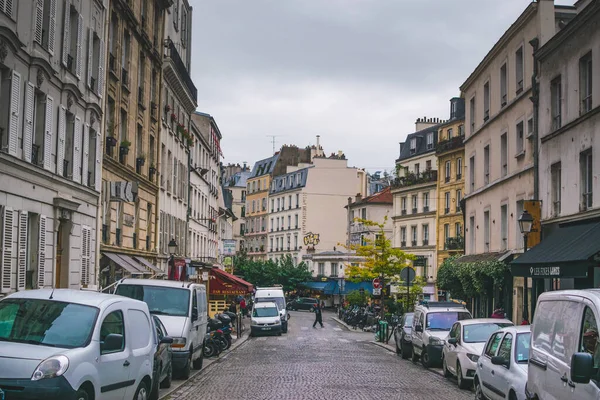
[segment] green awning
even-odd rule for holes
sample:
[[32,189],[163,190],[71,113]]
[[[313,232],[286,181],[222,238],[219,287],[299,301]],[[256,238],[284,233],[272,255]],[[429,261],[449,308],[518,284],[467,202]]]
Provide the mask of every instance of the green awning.
[[511,269],[513,276],[521,276],[545,278],[556,278],[565,277],[574,278],[587,276],[588,267],[598,263],[594,258],[600,251],[600,222],[562,225],[537,245],[511,262]]

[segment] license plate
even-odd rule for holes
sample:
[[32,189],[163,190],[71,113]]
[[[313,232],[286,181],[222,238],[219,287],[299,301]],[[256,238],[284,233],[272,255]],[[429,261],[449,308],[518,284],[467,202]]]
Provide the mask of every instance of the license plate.
[[[271,328],[269,327],[265,327],[261,328],[261,330],[271,330]],[[1,397],[0,400],[3,400]]]

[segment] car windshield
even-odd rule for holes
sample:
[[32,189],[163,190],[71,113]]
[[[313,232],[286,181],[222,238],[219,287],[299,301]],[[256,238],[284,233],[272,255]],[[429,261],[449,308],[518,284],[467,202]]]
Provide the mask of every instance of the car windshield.
[[412,326],[413,316],[415,314],[407,314],[404,321],[404,327],[408,327]]
[[497,330],[505,327],[512,326],[512,324],[506,323],[482,323],[480,324],[471,324],[463,326],[463,341],[466,343],[485,343],[489,338],[492,333]]
[[279,315],[278,310],[277,308],[273,307],[261,307],[259,308],[255,308],[253,312],[253,317],[275,317]]
[[530,344],[531,336],[531,332],[526,332],[528,333],[523,333],[517,334],[517,338],[515,348],[515,359],[518,363],[522,363],[526,364],[528,363]]
[[426,325],[425,329],[434,330],[438,330],[449,331],[454,323],[457,321],[471,318],[470,314],[466,312],[431,312],[427,314]]
[[37,299],[7,299],[0,302],[0,341],[14,342],[64,348],[71,348],[84,347],[90,341],[91,335],[99,310],[94,307],[71,303]]
[[189,316],[189,303],[190,293],[188,289],[158,286],[144,285],[130,285],[124,284],[118,286],[115,294],[143,301],[147,304],[150,312],[156,315],[181,316]]
[[284,298],[279,298],[275,297],[273,298],[269,297],[265,297],[263,298],[256,298],[256,302],[258,303],[263,302],[275,302],[280,310],[284,309],[285,307],[284,302]]

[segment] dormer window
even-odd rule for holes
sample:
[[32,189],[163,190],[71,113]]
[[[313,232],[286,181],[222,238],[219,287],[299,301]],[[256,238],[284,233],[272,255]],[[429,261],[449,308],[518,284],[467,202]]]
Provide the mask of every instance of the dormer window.
[[433,149],[433,133],[428,133],[427,136],[427,149]]
[[410,141],[410,149],[411,153],[415,153],[416,151],[416,138],[412,138]]

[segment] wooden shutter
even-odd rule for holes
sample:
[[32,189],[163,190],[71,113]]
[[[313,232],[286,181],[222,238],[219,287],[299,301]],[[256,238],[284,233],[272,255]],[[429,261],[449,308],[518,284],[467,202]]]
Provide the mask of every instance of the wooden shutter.
[[46,229],[47,217],[43,215],[40,215],[39,228],[38,251],[38,256],[37,279],[37,284],[38,288],[43,288],[45,285],[45,274],[46,252]]
[[11,87],[11,97],[9,130],[8,135],[8,147],[9,153],[16,156],[18,147],[19,129],[20,99],[21,76],[18,72],[14,71],[12,72]]
[[13,239],[13,220],[14,212],[12,208],[8,207],[4,207],[2,211],[3,215],[2,222],[2,249],[0,264],[1,268],[0,281],[0,291],[4,293],[11,290],[12,261]]
[[90,27],[88,30],[88,51],[87,74],[87,84],[89,88],[92,88],[93,66],[93,31]]
[[95,142],[96,148],[95,155],[96,159],[95,166],[95,185],[96,191],[101,192],[102,174],[101,162],[102,160],[102,139],[100,133],[96,132]]
[[82,75],[83,63],[83,17],[80,13],[78,16],[77,40],[76,45],[77,45],[76,50],[76,76],[80,79]]
[[82,242],[81,247],[81,284],[87,286],[89,283],[90,261],[91,245],[91,231],[90,227],[82,226],[82,233],[81,238]]
[[89,142],[90,128],[89,124],[85,124],[83,132],[82,159],[81,173],[82,177],[81,181],[84,186],[89,186],[88,172],[89,170]]
[[28,221],[28,212],[26,211],[19,212],[18,231],[18,248],[17,271],[17,290],[25,290],[26,284],[27,257]]
[[57,161],[56,170],[57,175],[63,176],[63,167],[65,155],[66,126],[66,108],[61,105],[59,109],[58,122],[58,129],[57,152]]
[[76,117],[75,119],[73,145],[73,154],[72,169],[73,181],[80,183],[82,182],[82,173],[81,169],[82,153],[82,122],[80,118]]
[[35,19],[35,24],[34,39],[38,44],[42,45],[43,31],[43,16],[44,0],[36,0]]
[[50,10],[48,34],[48,50],[51,55],[54,55],[55,41],[56,20],[57,6],[57,0],[44,0],[46,1],[50,1]]
[[51,171],[52,169],[52,151],[53,129],[54,124],[53,119],[53,112],[54,108],[53,103],[53,98],[47,95],[46,102],[45,125],[44,148],[44,169]]
[[63,55],[62,62],[64,67],[68,67],[68,58],[70,50],[70,0],[65,0],[64,15],[64,22],[63,45]]
[[24,123],[23,136],[23,159],[28,162],[32,162],[32,148],[33,132],[33,128],[35,89],[34,85],[30,82],[27,82],[25,89]]
[[100,97],[102,97],[103,93],[105,78],[104,74],[105,54],[104,41],[100,38],[99,49],[99,58],[98,73],[97,92]]

